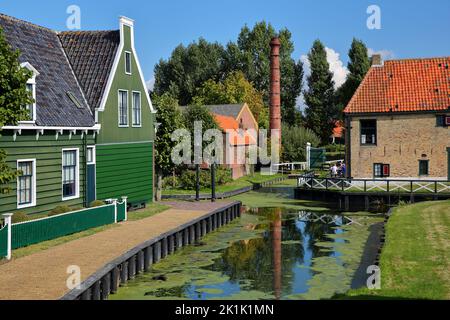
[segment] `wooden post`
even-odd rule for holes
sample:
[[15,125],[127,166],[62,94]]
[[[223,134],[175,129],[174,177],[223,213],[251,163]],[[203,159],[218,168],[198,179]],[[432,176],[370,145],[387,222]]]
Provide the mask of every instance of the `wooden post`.
[[194,244],[196,240],[195,229],[195,228],[192,224],[189,228],[190,242],[190,244]]
[[146,248],[144,252],[144,271],[147,272],[150,268],[153,263],[153,250],[152,246],[150,246]]
[[183,234],[184,240],[183,239],[184,245],[185,246],[189,245],[189,229],[187,228],[183,230]]
[[134,279],[136,274],[136,256],[134,256],[129,259],[128,268],[128,274],[129,274],[128,278],[130,279]]
[[128,205],[127,201],[128,197],[127,196],[123,196],[122,198],[123,204],[124,202],[125,212],[125,217],[124,221],[127,221],[128,219]]
[[173,252],[175,251],[174,240],[174,236],[172,235],[168,237],[168,251],[169,255],[174,253]]
[[114,294],[118,291],[119,284],[120,280],[120,273],[118,268],[117,266],[112,270],[111,281],[111,293]]
[[81,296],[81,300],[86,301],[87,301],[91,300],[92,296],[92,290],[93,289],[89,288],[83,292]]
[[164,258],[168,255],[168,239],[167,237],[161,240],[161,257]]
[[126,261],[122,263],[121,268],[120,280],[121,284],[125,284],[128,280],[128,262]]
[[13,213],[7,213],[2,215],[4,218],[5,222],[5,226],[7,229],[7,254],[6,258],[7,260],[11,260],[12,256],[12,219]]
[[139,251],[137,257],[137,264],[136,273],[138,274],[144,271],[144,253],[143,251]]
[[154,263],[159,262],[161,259],[161,241],[155,243],[154,248],[154,253],[153,258],[154,256]]
[[101,300],[107,300],[109,295],[111,291],[111,273],[109,273],[103,277],[101,281],[101,285],[102,289],[101,294]]
[[183,244],[183,239],[181,231],[180,233],[179,231],[176,235],[176,245],[177,249],[178,249],[182,248]]
[[94,284],[93,289],[92,300],[97,301],[101,300],[101,294],[100,281],[98,281]]

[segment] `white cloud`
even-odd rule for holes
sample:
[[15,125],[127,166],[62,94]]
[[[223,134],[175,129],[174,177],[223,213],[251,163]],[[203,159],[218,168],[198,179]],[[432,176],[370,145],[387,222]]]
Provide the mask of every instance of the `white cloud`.
[[146,81],[146,83],[147,89],[153,91],[155,82],[155,78],[151,78],[153,79]]
[[333,72],[333,79],[335,83],[335,89],[339,88],[346,80],[346,78],[349,72],[347,68],[344,64],[340,58],[340,54],[334,50],[330,48],[326,47],[325,49],[327,53],[327,60],[330,66],[330,71]]
[[395,59],[395,55],[393,51],[387,50],[386,49],[380,50],[375,50],[371,48],[368,48],[368,54],[369,56],[373,56],[375,54],[380,54],[383,60],[386,60]]

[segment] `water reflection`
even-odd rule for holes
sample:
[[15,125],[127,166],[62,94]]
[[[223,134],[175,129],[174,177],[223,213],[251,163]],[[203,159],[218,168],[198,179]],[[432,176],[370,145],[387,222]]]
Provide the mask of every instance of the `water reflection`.
[[[364,245],[369,233],[368,228],[377,219],[366,217],[356,218],[310,211],[294,212],[281,208],[253,209],[241,219],[222,231],[211,234],[206,237],[202,246],[185,248],[177,254],[154,266],[154,271],[139,277],[120,290],[118,295],[111,297],[116,299],[175,298],[200,299],[279,299],[328,298],[338,291],[347,290],[353,274],[359,263]],[[159,275],[164,275],[168,281],[152,280]]]

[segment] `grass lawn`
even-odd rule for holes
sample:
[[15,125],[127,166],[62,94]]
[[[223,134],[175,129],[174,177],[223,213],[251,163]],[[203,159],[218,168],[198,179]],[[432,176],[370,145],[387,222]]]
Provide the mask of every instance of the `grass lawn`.
[[[111,224],[91,229],[78,233],[55,239],[37,244],[15,250],[14,250],[12,254],[15,259],[36,253],[47,249],[56,246],[75,240],[89,236],[109,229],[114,228],[120,227],[120,224]],[[134,221],[150,217],[156,214],[165,211],[171,207],[164,205],[155,203],[147,206],[147,208],[141,210],[133,211],[128,213],[128,221]]]
[[380,265],[381,271],[381,290],[375,291],[366,289],[352,290],[344,297],[352,299],[450,299],[450,201],[442,201],[440,202],[427,202],[396,208],[387,226],[387,236],[386,245],[382,253]]
[[[273,180],[284,176],[282,174],[268,175],[263,175],[259,173],[256,173],[252,176],[246,176],[231,182],[227,184],[216,187],[216,193],[221,193],[228,192],[244,188],[253,186],[255,184]],[[162,195],[190,195],[195,194],[195,190],[173,189],[169,189],[167,190],[163,190]],[[211,188],[204,188],[199,191],[203,194],[207,194],[211,193]]]

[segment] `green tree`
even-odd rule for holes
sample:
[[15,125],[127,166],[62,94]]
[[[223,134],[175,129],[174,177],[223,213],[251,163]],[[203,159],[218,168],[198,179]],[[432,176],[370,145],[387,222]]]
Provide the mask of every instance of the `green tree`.
[[368,51],[366,45],[362,41],[357,39],[353,39],[351,47],[349,51],[349,61],[348,65],[349,73],[345,82],[336,92],[336,99],[338,106],[339,110],[343,110],[347,105],[356,91],[362,81],[370,68],[370,60],[368,55]]
[[198,90],[196,95],[193,99],[193,103],[197,105],[224,104],[230,104],[247,103],[260,127],[266,128],[268,123],[268,111],[264,104],[262,93],[256,90],[241,71],[232,71],[224,81],[218,82],[211,80],[206,81]]
[[[259,91],[263,93],[265,105],[269,105],[270,81],[270,40],[278,34],[271,24],[264,21],[257,23],[251,30],[245,25],[241,30],[236,43],[228,43],[224,63],[224,69],[226,73],[232,70],[239,70],[243,71],[249,81],[253,83],[254,87]],[[298,119],[296,107],[296,101],[302,90],[303,68],[301,61],[296,62],[292,57],[294,51],[294,47],[291,37],[291,32],[287,29],[282,29],[278,33],[281,43],[280,55],[281,73],[281,90],[282,114],[284,122],[292,124]]]
[[[186,108],[188,109],[183,113],[183,119],[185,128],[190,132],[192,143],[192,150],[194,150],[194,136],[195,122],[202,122],[202,135],[206,131],[210,129],[220,129],[214,117],[205,106],[201,105],[193,105]],[[202,149],[204,151],[209,142],[203,141]]]
[[334,99],[334,86],[333,75],[329,67],[327,60],[327,54],[324,45],[317,39],[308,55],[311,68],[311,73],[307,80],[308,88],[304,93],[305,102],[307,106],[305,111],[306,117],[306,124],[311,129],[320,137],[322,144],[327,144],[333,130],[335,121],[338,116],[338,114]]
[[172,96],[177,98],[181,105],[188,105],[191,101],[197,89],[206,81],[210,79],[219,80],[222,75],[222,63],[224,54],[224,50],[223,46],[217,43],[210,43],[201,37],[198,42],[194,42],[187,46],[180,45],[173,51],[171,56],[167,61],[161,60],[155,67],[155,82],[154,91],[157,95],[161,95],[167,92]]
[[180,110],[178,106],[178,101],[167,93],[166,93],[161,96],[153,95],[152,100],[157,109],[156,117],[156,121],[159,125],[155,141],[155,169],[157,177],[156,189],[156,200],[161,201],[162,181],[164,176],[169,175],[176,167],[171,158],[171,153],[177,142],[172,141],[171,136],[174,131],[183,127],[183,118]]
[[306,147],[307,143],[311,143],[313,147],[317,147],[321,142],[319,137],[310,129],[302,127],[292,127],[285,125],[282,131],[283,150],[282,158],[284,162],[301,162],[306,161]]
[[[32,75],[30,71],[20,66],[19,60],[20,52],[12,50],[4,37],[2,29],[0,27],[0,132],[4,125],[16,125],[19,121],[29,119],[29,115],[23,106],[34,102],[31,95],[26,88],[26,84],[28,80]],[[7,185],[17,177],[18,172],[7,165],[6,160],[6,152],[0,149],[0,193],[5,193],[9,191]]]

